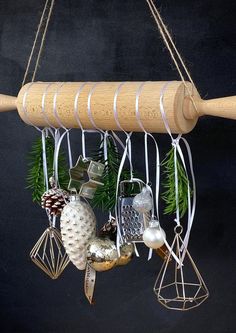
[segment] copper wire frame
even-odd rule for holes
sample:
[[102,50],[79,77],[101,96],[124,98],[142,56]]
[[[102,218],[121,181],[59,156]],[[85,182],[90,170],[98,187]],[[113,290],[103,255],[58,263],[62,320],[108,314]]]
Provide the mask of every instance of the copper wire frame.
[[70,261],[68,255],[67,255],[63,245],[60,232],[54,227],[50,227],[46,229],[34,246],[30,253],[31,260],[51,278],[56,280],[61,274],[64,270]]
[[[177,257],[182,264],[179,264],[172,258],[171,251],[167,258],[164,262],[156,280],[154,287],[154,293],[156,294],[158,302],[162,304],[165,307],[169,309],[181,311],[186,311],[197,307],[205,301],[209,296],[209,291],[197,267],[188,251],[183,245],[183,241],[179,233],[176,232],[171,248],[175,253]],[[186,264],[187,259],[193,271],[191,273],[195,275],[194,281],[190,282],[187,278],[186,280],[184,271]],[[173,282],[167,283],[173,280]]]

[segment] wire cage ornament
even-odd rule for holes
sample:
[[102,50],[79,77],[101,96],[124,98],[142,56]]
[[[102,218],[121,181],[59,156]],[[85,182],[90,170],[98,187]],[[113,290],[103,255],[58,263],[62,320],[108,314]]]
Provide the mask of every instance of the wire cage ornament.
[[70,261],[68,256],[63,245],[60,232],[54,227],[50,226],[50,227],[46,229],[37,242],[33,248],[30,253],[31,260],[41,269],[49,276],[53,279],[57,279],[59,277]]
[[[154,286],[154,292],[157,296],[157,300],[164,306],[169,309],[183,311],[189,310],[198,306],[204,302],[209,297],[209,291],[196,265],[184,244],[180,235],[183,230],[182,226],[175,226],[175,236],[168,256],[162,266]],[[173,251],[180,262],[180,265],[176,260],[172,260],[171,251]]]

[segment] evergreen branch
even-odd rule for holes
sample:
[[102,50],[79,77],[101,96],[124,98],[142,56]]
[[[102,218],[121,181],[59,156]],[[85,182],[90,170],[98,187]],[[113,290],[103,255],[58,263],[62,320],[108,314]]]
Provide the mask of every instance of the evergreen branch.
[[[162,164],[164,168],[164,172],[165,179],[163,182],[163,187],[165,190],[161,196],[165,203],[164,214],[174,214],[176,211],[176,202],[175,179],[175,172],[174,151],[173,147],[167,154]],[[180,216],[182,218],[185,214],[188,208],[188,180],[185,169],[182,164],[177,155],[177,160],[178,182],[178,200]],[[191,188],[189,193],[192,194]]]
[[[105,164],[105,166],[101,181],[103,184],[103,186],[99,186],[96,190],[94,197],[92,200],[92,206],[102,209],[104,211],[111,211],[114,209],[116,202],[116,194],[117,178],[120,165],[120,161],[121,159],[117,148],[112,137],[108,135],[107,142],[107,160],[104,160],[104,140],[101,141],[99,149],[93,155],[93,159],[101,163]],[[130,179],[130,174],[129,170],[124,169],[121,174],[120,181]],[[130,195],[133,189],[129,189]]]
[[[42,143],[41,138],[37,138],[33,144],[32,143],[32,148],[29,154],[28,173],[26,180],[27,184],[27,188],[29,188],[32,192],[32,198],[33,202],[36,202],[40,204],[42,195],[46,190],[44,179],[43,160],[42,153],[43,155],[42,147]],[[60,152],[58,157],[58,161],[59,169],[58,167],[59,183],[62,188],[67,188],[69,180],[69,176],[67,170],[64,153]],[[53,138],[47,137],[45,141],[46,146],[47,168],[49,177],[53,175],[53,170],[54,148],[54,143]]]

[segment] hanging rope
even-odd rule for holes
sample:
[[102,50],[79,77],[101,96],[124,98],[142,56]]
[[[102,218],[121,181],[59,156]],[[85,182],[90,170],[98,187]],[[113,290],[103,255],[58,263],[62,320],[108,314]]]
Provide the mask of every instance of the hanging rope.
[[56,0],[46,0],[42,14],[40,20],[35,37],[32,48],[30,53],[25,72],[22,83],[22,87],[26,82],[27,78],[29,74],[30,69],[34,56],[36,48],[36,46],[40,36],[41,34],[41,39],[39,49],[37,53],[35,64],[32,75],[31,80],[33,82],[34,82],[37,72],[39,65],[40,60],[46,37],[51,16],[55,1]]
[[[153,16],[158,28],[162,38],[168,50],[177,70],[182,81],[187,91],[196,110],[197,110],[197,108],[194,99],[192,98],[193,90],[195,86],[195,85],[188,69],[173,40],[170,33],[167,28],[163,21],[163,20],[158,10],[153,1],[154,0],[146,0],[147,3]],[[190,92],[189,88],[185,80],[183,72],[185,73],[189,81],[191,82],[192,86],[192,92]],[[182,69],[181,71],[181,67],[182,65]]]

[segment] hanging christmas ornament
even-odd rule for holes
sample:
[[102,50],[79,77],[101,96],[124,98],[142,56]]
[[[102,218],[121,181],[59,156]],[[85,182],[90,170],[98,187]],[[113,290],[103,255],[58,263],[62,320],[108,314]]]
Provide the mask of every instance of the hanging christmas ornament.
[[87,261],[90,266],[96,271],[106,271],[112,269],[116,264],[118,255],[117,254],[117,249],[115,243],[108,238],[96,237],[89,241],[87,249]]
[[134,255],[134,248],[133,244],[123,244],[125,245],[121,245],[120,250],[120,256],[118,257],[116,262],[116,266],[123,266],[128,264],[132,259]]
[[102,186],[104,184],[100,180],[104,170],[104,165],[101,163],[86,159],[83,158],[83,156],[80,156],[77,161],[75,166],[69,170],[70,176],[70,181],[68,187],[68,189],[72,191],[76,191],[80,196],[92,199],[96,190],[98,186]]
[[[170,262],[171,254],[170,252],[167,259],[163,264],[162,268],[159,274],[154,287],[154,291],[157,296],[158,301],[167,308],[175,310],[180,310],[182,311],[191,309],[197,307],[207,299],[209,295],[208,290],[193,260],[188,251],[184,246],[183,240],[180,235],[183,229],[180,225],[175,228],[175,237],[171,249],[175,254],[179,261],[179,265],[175,260],[174,264]],[[185,253],[184,262],[182,255],[184,251]]]
[[49,180],[51,187],[51,188],[42,195],[41,204],[42,208],[46,209],[49,215],[58,216],[61,214],[63,208],[66,204],[66,202],[69,198],[69,193],[66,191],[62,189],[56,187],[56,184],[53,176]]
[[133,203],[133,207],[137,212],[142,213],[147,213],[151,211],[153,207],[153,199],[150,191],[145,185],[142,189],[141,193],[137,194],[134,198]]
[[136,211],[133,207],[133,202],[136,195],[126,195],[125,186],[134,187],[138,186],[140,192],[142,187],[141,182],[134,180],[136,181],[120,181],[120,195],[118,199],[118,208],[119,226],[121,235],[125,243],[136,242],[141,242],[143,241],[142,237],[149,218],[147,214],[140,213]]
[[[191,206],[190,185],[189,187],[188,175],[186,177],[188,220],[187,231],[184,240],[180,237],[183,230],[180,219],[181,213],[181,206],[179,200],[179,177],[180,171],[178,163],[178,156],[180,157],[184,170],[187,175],[187,171],[183,153],[180,146],[181,134],[175,139],[173,138],[167,121],[163,103],[164,93],[168,84],[166,84],[162,90],[160,98],[160,108],[164,124],[172,140],[173,154],[173,168],[174,174],[173,178],[174,184],[174,201],[176,216],[175,221],[177,225],[174,229],[175,235],[174,240],[167,259],[164,263],[155,283],[154,290],[158,300],[161,304],[170,309],[185,311],[197,307],[207,299],[209,295],[208,290],[194,262],[187,249],[188,242],[193,220],[195,209],[195,199],[196,197],[195,182],[192,163],[191,150],[186,140],[182,139],[186,146],[188,152],[194,190],[193,193],[193,203]],[[170,260],[171,254],[174,258],[176,262],[170,264]]]
[[100,230],[99,232],[99,236],[102,237],[108,237],[110,240],[115,241],[116,239],[117,228],[117,224],[115,218],[110,218],[103,226]]
[[155,249],[160,248],[164,245],[166,237],[166,235],[164,231],[160,226],[159,222],[156,220],[151,220],[149,223],[149,227],[145,229],[144,233],[143,234],[143,240],[145,245],[150,248]]
[[86,258],[87,247],[89,240],[95,236],[96,228],[96,218],[92,209],[88,203],[80,199],[79,196],[72,195],[70,197],[70,201],[63,209],[60,220],[62,239],[64,245],[67,253],[72,263],[80,270],[84,270],[85,268],[87,259]]
[[69,262],[69,258],[65,251],[61,238],[61,234],[57,229],[53,227],[48,227],[44,232],[37,242],[33,248],[30,253],[31,260],[49,276],[53,279],[57,279],[63,271]]
[[[156,254],[161,258],[163,259],[161,260],[165,260],[167,259],[170,252],[166,245],[165,244],[159,248],[155,249]],[[169,259],[172,260],[172,257]]]
[[[113,211],[115,207],[116,203],[116,185],[119,168],[121,159],[114,137],[110,134],[102,138],[99,149],[93,155],[94,160],[101,163],[105,165],[104,171],[101,180],[103,186],[97,187],[94,197],[92,201],[92,207],[97,207],[104,211]],[[124,168],[121,172],[120,177],[120,181],[130,178],[130,171]],[[103,152],[106,151],[106,154]]]

